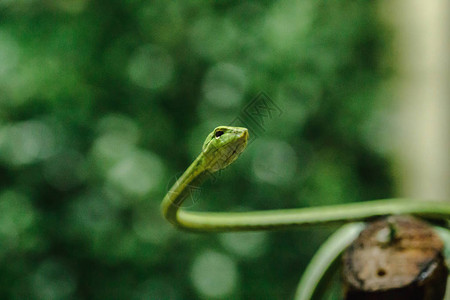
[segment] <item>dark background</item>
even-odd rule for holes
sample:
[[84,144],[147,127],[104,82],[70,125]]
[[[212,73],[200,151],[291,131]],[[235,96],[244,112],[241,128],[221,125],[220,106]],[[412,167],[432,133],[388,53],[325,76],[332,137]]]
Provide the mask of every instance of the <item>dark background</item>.
[[375,1],[327,1],[305,0],[267,1],[104,1],[97,0],[43,1],[0,1],[0,299],[292,299],[299,278],[315,250],[332,230],[325,228],[250,233],[196,234],[176,231],[160,216],[159,205],[168,188],[196,157],[206,136],[215,126],[248,122],[252,143],[237,162],[207,182],[188,199],[187,205],[197,209],[228,211],[301,207],[352,202],[389,197],[393,195],[390,163],[376,139],[374,129],[380,121],[379,113],[389,98],[382,83],[391,73],[387,57],[389,42],[387,31],[377,18],[377,6]]

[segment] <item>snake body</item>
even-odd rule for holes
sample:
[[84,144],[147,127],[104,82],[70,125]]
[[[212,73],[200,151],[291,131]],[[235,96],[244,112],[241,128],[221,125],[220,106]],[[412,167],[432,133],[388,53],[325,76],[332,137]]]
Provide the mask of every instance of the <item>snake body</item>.
[[199,187],[203,181],[213,173],[225,168],[237,159],[244,150],[247,144],[249,134],[247,129],[242,127],[219,126],[210,133],[204,143],[200,154],[171,188],[164,198],[161,205],[162,213],[167,220],[179,228],[195,231],[242,231],[276,229],[310,225],[334,223],[340,224],[358,221],[364,221],[376,217],[388,215],[409,214],[437,222],[446,222],[450,217],[450,203],[442,201],[429,201],[406,199],[388,199],[338,205],[292,209],[272,210],[245,212],[200,212],[188,211],[181,208],[183,202],[189,195],[193,188]]

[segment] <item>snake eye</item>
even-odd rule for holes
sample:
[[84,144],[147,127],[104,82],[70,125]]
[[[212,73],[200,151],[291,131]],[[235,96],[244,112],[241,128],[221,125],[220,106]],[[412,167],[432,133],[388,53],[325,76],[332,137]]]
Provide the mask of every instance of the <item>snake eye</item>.
[[224,132],[220,130],[219,130],[215,132],[215,137],[218,138],[222,135],[224,134]]

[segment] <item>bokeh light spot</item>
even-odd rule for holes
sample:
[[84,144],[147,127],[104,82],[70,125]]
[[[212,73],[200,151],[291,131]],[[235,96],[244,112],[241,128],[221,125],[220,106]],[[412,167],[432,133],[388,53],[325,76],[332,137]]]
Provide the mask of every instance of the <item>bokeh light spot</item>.
[[76,280],[71,270],[66,266],[55,260],[49,260],[42,262],[32,276],[32,290],[35,297],[34,299],[50,300],[57,299],[70,299],[76,288]]
[[214,106],[223,107],[237,107],[242,101],[247,83],[247,79],[244,70],[236,65],[225,63],[221,63],[209,70],[204,80],[203,87],[203,91],[205,99]]
[[144,196],[161,185],[161,181],[164,176],[164,166],[160,158],[151,152],[145,151],[134,151],[126,157],[118,162],[108,173],[108,178],[111,183],[127,194],[130,194],[134,196]]
[[99,170],[103,172],[107,172],[112,167],[121,160],[127,157],[131,152],[135,151],[135,147],[134,144],[128,143],[131,141],[121,134],[109,133],[103,135],[96,139],[91,151],[92,158],[96,165]]
[[100,134],[113,134],[121,137],[125,141],[131,144],[135,144],[138,140],[140,136],[140,131],[138,126],[135,121],[128,117],[124,115],[120,114],[110,114],[100,119],[97,125],[97,129]]
[[296,154],[292,147],[285,142],[276,140],[265,140],[260,142],[260,144],[256,150],[253,159],[253,172],[257,179],[266,182],[277,185],[285,184],[290,182],[296,172],[297,159]]
[[171,81],[174,71],[174,63],[170,55],[163,49],[157,46],[151,45],[147,45],[138,49],[130,59],[128,67],[128,74],[132,82],[141,87],[151,89],[158,89],[163,88]]
[[300,48],[306,34],[310,32],[313,20],[314,12],[314,2],[293,0],[284,0],[282,1],[278,1],[272,8],[267,15],[265,26],[266,38],[273,48],[277,50],[288,51],[298,57],[297,51],[293,50]]
[[220,235],[220,240],[223,246],[229,251],[235,254],[244,258],[255,258],[265,253],[267,249],[268,245],[268,237],[266,232],[234,232],[230,233],[224,233]]
[[228,18],[223,18],[207,17],[199,18],[192,26],[189,33],[190,37],[190,44],[195,51],[202,56],[218,60],[231,55],[238,42],[239,32],[234,23]]
[[191,270],[191,278],[194,286],[201,295],[208,297],[218,299],[223,299],[230,296],[236,289],[238,281],[238,272],[236,264],[230,257],[212,250],[208,250],[198,256],[193,263]]
[[10,76],[10,72],[12,72],[17,66],[19,62],[20,55],[20,48],[18,44],[10,34],[4,30],[0,30],[0,79],[6,79],[7,76]]
[[21,165],[33,163],[49,157],[55,153],[57,149],[55,138],[55,134],[49,126],[43,122],[35,120],[31,120],[4,127],[0,129],[0,156],[7,162],[14,165]]

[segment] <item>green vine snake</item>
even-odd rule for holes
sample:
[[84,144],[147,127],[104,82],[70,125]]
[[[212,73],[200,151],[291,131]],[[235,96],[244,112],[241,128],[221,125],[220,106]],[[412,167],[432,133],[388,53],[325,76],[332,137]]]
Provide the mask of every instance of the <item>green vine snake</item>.
[[237,159],[246,147],[249,135],[247,129],[242,127],[219,126],[210,133],[204,143],[200,154],[175,183],[165,196],[161,205],[162,213],[167,220],[179,228],[195,231],[243,231],[273,229],[277,229],[308,225],[332,223],[340,224],[359,221],[363,221],[379,216],[403,214],[409,214],[433,221],[447,221],[450,217],[450,202],[424,201],[405,199],[393,199],[377,200],[360,203],[293,209],[288,209],[242,212],[202,212],[186,211],[181,208],[183,202],[190,193],[192,188],[199,187],[204,180],[213,173],[225,168]]
[[318,250],[302,276],[295,295],[295,300],[318,299],[323,290],[317,287],[324,284],[324,276],[335,263],[340,254],[364,226],[359,221],[366,221],[375,217],[400,214],[411,214],[447,227],[447,221],[450,217],[450,202],[423,201],[407,199],[392,199],[378,200],[367,202],[306,208],[257,211],[249,212],[198,212],[182,210],[181,206],[193,189],[199,187],[204,180],[212,174],[226,167],[236,160],[246,147],[249,135],[247,129],[241,127],[219,126],[210,133],[204,142],[201,153],[174,184],[163,199],[161,206],[162,213],[167,220],[179,228],[195,231],[242,231],[276,229],[318,224],[334,223],[338,224],[351,223],[344,226],[333,234]]

